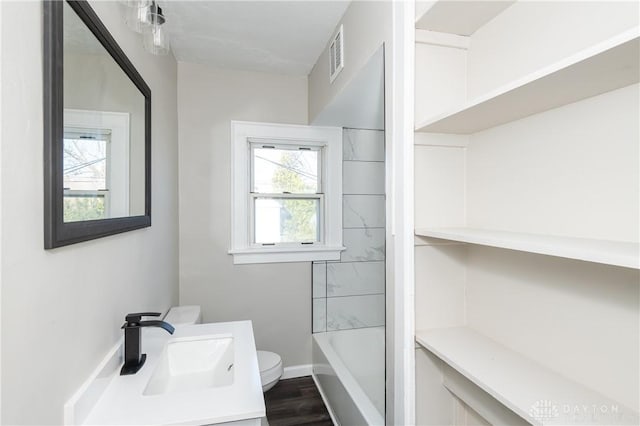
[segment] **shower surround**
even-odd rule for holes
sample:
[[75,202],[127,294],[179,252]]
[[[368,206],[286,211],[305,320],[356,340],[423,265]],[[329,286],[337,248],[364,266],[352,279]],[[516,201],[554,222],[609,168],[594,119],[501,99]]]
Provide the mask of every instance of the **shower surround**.
[[342,252],[340,261],[314,262],[312,268],[313,296],[313,333],[348,329],[383,326],[385,322],[385,161],[384,131],[345,128],[343,132],[343,245],[347,248]]

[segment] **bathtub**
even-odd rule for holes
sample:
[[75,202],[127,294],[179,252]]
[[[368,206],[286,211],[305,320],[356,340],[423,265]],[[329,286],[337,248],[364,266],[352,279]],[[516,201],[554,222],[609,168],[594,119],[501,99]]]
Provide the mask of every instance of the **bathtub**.
[[368,328],[328,332],[313,335],[313,377],[337,423],[343,426],[372,425],[384,425],[385,391],[385,336],[384,327]]

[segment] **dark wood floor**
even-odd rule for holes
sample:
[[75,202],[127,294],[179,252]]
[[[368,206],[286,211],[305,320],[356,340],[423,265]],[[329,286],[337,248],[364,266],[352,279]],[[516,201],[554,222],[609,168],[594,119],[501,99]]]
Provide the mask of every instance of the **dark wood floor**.
[[331,419],[312,378],[308,376],[304,377],[284,380],[279,381],[277,385],[269,391],[265,393],[265,398],[267,417],[270,426],[298,426],[302,425],[325,426],[333,426]]

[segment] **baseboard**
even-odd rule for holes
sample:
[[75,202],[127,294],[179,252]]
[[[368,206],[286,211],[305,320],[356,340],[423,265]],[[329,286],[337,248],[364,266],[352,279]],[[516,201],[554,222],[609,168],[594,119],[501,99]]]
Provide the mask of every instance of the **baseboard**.
[[331,406],[328,401],[322,388],[315,374],[312,373],[312,378],[318,390],[326,408],[334,425],[335,426],[340,426],[340,424],[337,419],[334,412],[333,411]]
[[304,365],[298,365],[286,367],[285,366],[281,380],[301,377],[308,376],[312,375],[312,364],[308,364]]

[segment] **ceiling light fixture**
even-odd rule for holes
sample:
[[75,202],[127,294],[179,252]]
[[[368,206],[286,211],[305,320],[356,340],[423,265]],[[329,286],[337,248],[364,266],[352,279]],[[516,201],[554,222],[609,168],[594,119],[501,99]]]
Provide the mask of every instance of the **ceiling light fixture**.
[[121,0],[121,3],[129,7],[146,7],[151,5],[152,1],[153,0]]
[[163,25],[165,22],[165,18],[160,7],[153,1],[148,13],[149,25],[143,29],[143,47],[149,52],[155,55],[164,55],[168,54],[170,48],[168,35]]
[[153,1],[141,0],[126,0],[122,2],[127,6],[125,14],[125,21],[128,27],[134,31],[142,34],[144,28],[149,25],[149,11]]
[[168,35],[163,25],[166,20],[161,9],[154,0],[121,0],[127,7],[125,17],[125,21],[128,27],[137,32],[143,34],[143,47],[149,52],[155,55],[165,55],[169,53],[170,48]]

